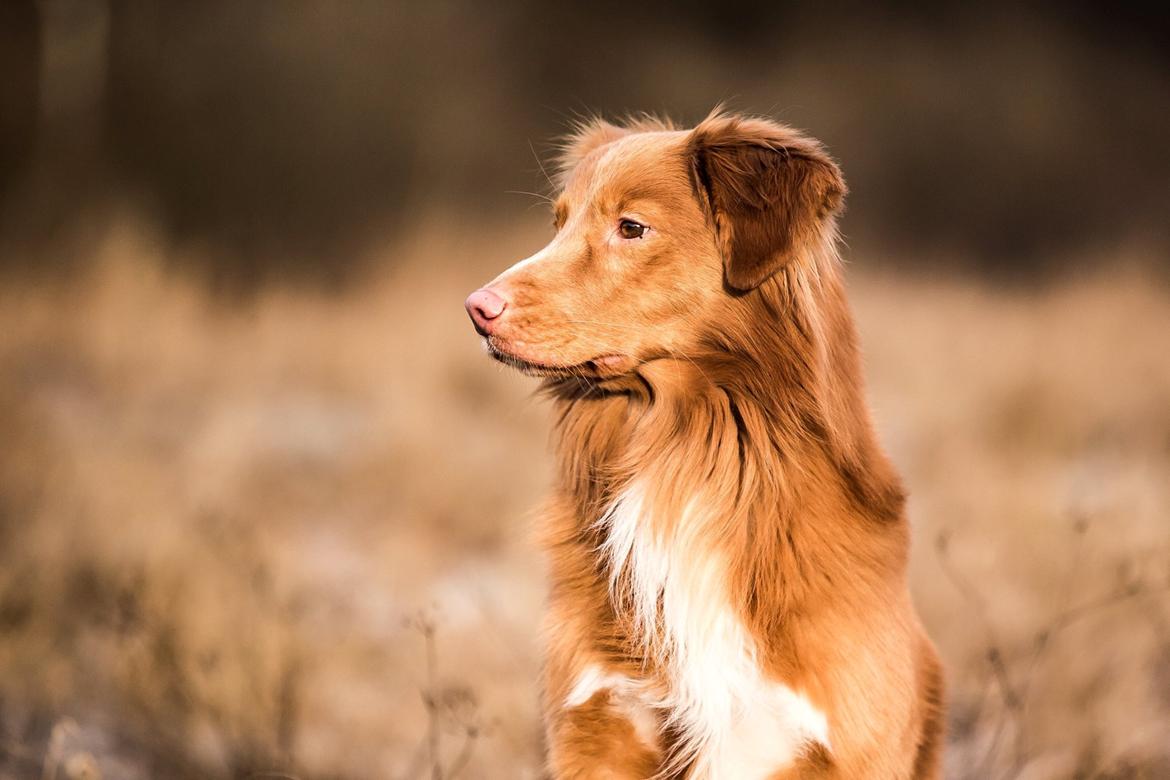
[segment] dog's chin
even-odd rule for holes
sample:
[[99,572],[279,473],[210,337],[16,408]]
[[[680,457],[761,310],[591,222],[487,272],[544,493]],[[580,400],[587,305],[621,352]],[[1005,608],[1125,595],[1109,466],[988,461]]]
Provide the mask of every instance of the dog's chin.
[[609,379],[626,373],[634,367],[634,361],[627,356],[618,354],[606,354],[577,363],[558,363],[542,361],[519,355],[512,351],[492,337],[486,337],[484,343],[488,354],[497,361],[513,368],[528,376],[557,378],[564,377],[584,377],[600,379]]

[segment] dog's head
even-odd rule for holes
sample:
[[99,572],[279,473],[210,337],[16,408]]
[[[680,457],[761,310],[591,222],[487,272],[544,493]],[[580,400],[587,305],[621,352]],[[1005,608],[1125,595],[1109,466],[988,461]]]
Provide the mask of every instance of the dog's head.
[[643,362],[672,355],[687,356],[735,300],[747,295],[826,240],[846,192],[839,170],[818,143],[782,125],[765,120],[715,114],[691,130],[675,130],[663,123],[640,121],[621,127],[598,121],[580,128],[564,146],[554,216],[556,234],[549,244],[470,295],[465,306],[494,358],[542,376],[578,373],[605,379],[627,373]]

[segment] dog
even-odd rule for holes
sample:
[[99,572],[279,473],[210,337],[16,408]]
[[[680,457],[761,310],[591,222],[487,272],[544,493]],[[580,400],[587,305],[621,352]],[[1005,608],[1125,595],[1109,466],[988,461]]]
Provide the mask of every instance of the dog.
[[944,688],[939,661],[911,603],[906,576],[909,542],[903,486],[876,439],[864,397],[856,334],[843,288],[836,222],[847,190],[839,169],[820,143],[776,121],[716,111],[690,130],[648,116],[616,124],[596,119],[578,125],[560,150],[552,242],[468,296],[465,306],[491,357],[538,378],[555,405],[558,471],[541,527],[551,580],[544,630],[543,700],[549,773],[555,778],[651,778],[901,780],[939,777]]

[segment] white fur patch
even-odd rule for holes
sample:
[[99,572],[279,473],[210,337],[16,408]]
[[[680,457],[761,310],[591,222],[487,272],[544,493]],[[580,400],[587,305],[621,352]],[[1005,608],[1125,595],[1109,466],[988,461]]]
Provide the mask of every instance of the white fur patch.
[[565,707],[570,708],[578,707],[589,701],[597,692],[608,689],[620,687],[629,682],[626,676],[607,673],[597,664],[590,664],[580,674],[573,688],[566,698]]
[[609,703],[620,717],[624,717],[633,727],[640,740],[645,744],[656,748],[659,742],[658,723],[653,707],[647,703],[648,699],[635,681],[624,675],[608,672],[596,664],[590,664],[579,674],[576,682],[565,701],[565,708],[570,709],[584,705],[600,691],[607,691],[610,695]]
[[632,611],[647,652],[664,664],[670,679],[669,692],[645,703],[661,710],[668,721],[683,737],[676,761],[695,760],[694,778],[761,779],[793,762],[811,742],[829,746],[828,719],[802,695],[777,682],[762,677],[752,639],[730,607],[726,591],[726,565],[705,536],[700,499],[692,499],[667,534],[654,530],[663,524],[650,522],[652,515],[644,490],[636,483],[625,490],[602,519],[607,534],[602,550],[611,561],[611,592],[615,602]]

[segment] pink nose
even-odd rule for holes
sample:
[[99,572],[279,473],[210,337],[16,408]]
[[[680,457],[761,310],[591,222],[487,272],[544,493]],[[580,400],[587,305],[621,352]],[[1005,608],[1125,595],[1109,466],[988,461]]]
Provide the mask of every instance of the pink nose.
[[493,326],[493,321],[500,317],[507,305],[506,301],[496,293],[486,288],[482,288],[472,293],[466,300],[465,307],[473,322],[477,331],[481,335],[489,335]]

